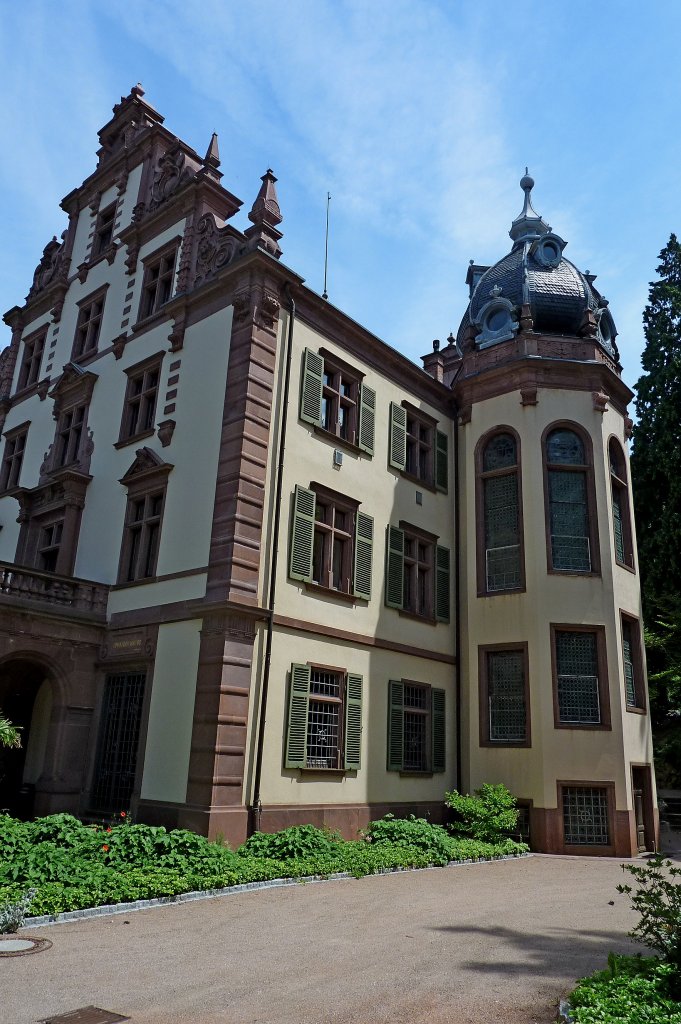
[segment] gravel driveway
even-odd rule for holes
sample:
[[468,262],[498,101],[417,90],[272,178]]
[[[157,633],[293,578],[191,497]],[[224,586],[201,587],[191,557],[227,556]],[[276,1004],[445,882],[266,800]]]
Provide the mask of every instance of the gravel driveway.
[[636,921],[625,898],[614,890],[624,877],[619,860],[534,856],[518,860],[299,885],[35,929],[34,935],[52,940],[51,950],[0,961],[0,1019],[3,1024],[25,1024],[92,1004],[128,1016],[134,1024],[416,1024],[524,1024],[554,1021],[558,997],[570,991],[575,979],[604,965],[609,951],[632,951],[626,934]]

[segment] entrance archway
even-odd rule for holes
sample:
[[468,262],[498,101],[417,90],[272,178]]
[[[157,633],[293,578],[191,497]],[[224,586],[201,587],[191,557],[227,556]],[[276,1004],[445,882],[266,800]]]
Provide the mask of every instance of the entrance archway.
[[0,748],[0,810],[6,810],[18,817],[27,818],[32,816],[36,783],[42,773],[52,710],[52,687],[45,668],[36,662],[27,659],[17,658],[0,665],[0,712],[21,730],[21,748],[15,749]]

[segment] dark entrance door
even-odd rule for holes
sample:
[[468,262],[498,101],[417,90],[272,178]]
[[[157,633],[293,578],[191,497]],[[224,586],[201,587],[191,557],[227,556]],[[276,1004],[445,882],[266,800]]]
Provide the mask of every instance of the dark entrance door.
[[637,846],[638,852],[655,849],[655,833],[653,817],[652,796],[650,773],[650,766],[632,766],[632,784]]
[[46,676],[45,668],[24,659],[4,663],[0,668],[0,711],[12,724],[20,729],[21,748],[0,748],[0,810],[6,810],[12,815],[26,819],[32,817],[35,791],[34,785],[24,785],[24,770],[36,695]]
[[122,673],[106,676],[97,758],[91,803],[93,810],[111,812],[129,809],[135,781],[146,675],[142,673]]

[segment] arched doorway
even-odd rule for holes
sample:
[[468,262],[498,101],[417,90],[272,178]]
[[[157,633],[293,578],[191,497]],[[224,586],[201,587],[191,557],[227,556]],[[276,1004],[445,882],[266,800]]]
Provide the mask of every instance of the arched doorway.
[[6,810],[18,817],[27,818],[32,816],[36,783],[42,773],[52,710],[52,687],[45,668],[36,662],[27,659],[17,658],[0,665],[0,712],[21,730],[21,748],[15,749],[0,748],[0,810]]

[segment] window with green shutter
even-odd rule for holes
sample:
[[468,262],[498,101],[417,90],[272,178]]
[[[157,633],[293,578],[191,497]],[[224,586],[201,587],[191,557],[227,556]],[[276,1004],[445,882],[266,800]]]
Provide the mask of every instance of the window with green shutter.
[[287,732],[285,754],[285,767],[315,770],[359,770],[361,765],[362,704],[363,700],[363,676],[321,666],[297,664],[291,665]]
[[450,550],[436,544],[436,539],[414,527],[401,523],[400,528],[390,525],[387,529],[385,596],[385,605],[426,619],[447,622],[450,617]]
[[325,350],[319,353],[305,348],[303,355],[303,365],[300,410],[300,419],[320,428],[337,439],[373,455],[374,447],[376,392],[362,381],[362,374]]
[[448,548],[437,545],[436,550],[436,581],[435,608],[437,621],[448,622],[450,618],[450,553]]
[[435,475],[435,483],[436,489],[445,493],[448,491],[449,460],[448,453],[448,435],[438,430],[436,434]]
[[387,767],[389,771],[437,773],[446,771],[446,732],[445,691],[428,685],[407,680],[389,680],[388,691],[388,714]]
[[359,502],[316,483],[309,488],[297,485],[294,492],[289,565],[289,576],[330,591],[336,591],[367,600],[371,597],[374,522],[372,517],[358,509]]
[[404,472],[406,466],[406,438],[407,416],[406,409],[391,401],[390,409],[389,465]]

